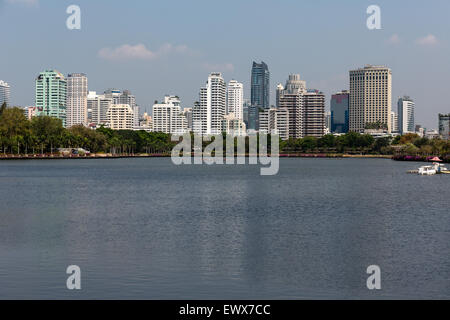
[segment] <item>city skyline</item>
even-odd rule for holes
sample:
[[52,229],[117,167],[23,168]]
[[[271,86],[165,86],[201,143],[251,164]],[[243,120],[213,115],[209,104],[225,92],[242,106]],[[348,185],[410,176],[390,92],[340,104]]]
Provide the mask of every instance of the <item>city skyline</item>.
[[[190,107],[197,99],[197,89],[204,81],[204,75],[213,72],[221,72],[225,79],[235,79],[244,84],[245,98],[250,99],[250,61],[265,61],[271,72],[270,104],[275,105],[276,84],[284,81],[288,74],[298,73],[308,80],[309,87],[318,89],[326,93],[326,109],[329,110],[329,97],[336,92],[348,89],[348,71],[369,64],[389,66],[393,71],[393,104],[402,95],[410,95],[415,100],[417,108],[417,122],[428,128],[437,128],[437,113],[448,113],[448,106],[438,98],[446,93],[445,80],[450,69],[445,63],[449,48],[445,33],[445,13],[450,6],[447,1],[436,1],[432,9],[424,3],[414,1],[416,5],[378,1],[382,11],[382,30],[369,31],[365,26],[367,2],[343,5],[330,2],[327,6],[311,3],[274,3],[269,1],[236,3],[240,10],[233,11],[225,6],[201,2],[190,4],[174,1],[166,3],[137,3],[138,8],[119,10],[119,2],[115,5],[105,5],[105,1],[77,1],[82,11],[82,30],[70,31],[65,26],[67,2],[49,4],[41,0],[35,5],[14,4],[4,1],[0,7],[1,25],[15,33],[6,33],[3,40],[6,49],[0,55],[1,79],[11,84],[11,102],[22,106],[33,105],[33,79],[39,71],[53,68],[65,73],[82,72],[88,74],[91,89],[101,91],[109,87],[132,88],[144,111],[150,111],[154,99],[175,92]],[[254,34],[246,15],[255,9],[268,18],[262,35]],[[125,25],[116,25],[105,18],[122,13],[137,16]],[[158,27],[166,16],[155,14],[169,11],[175,5],[179,10],[171,11],[173,24],[162,29]],[[219,26],[220,36],[205,28],[204,24]],[[237,22],[234,26],[224,22],[226,14],[233,16]],[[225,12],[223,16],[208,16],[219,7]],[[286,41],[294,36],[298,39],[299,31],[303,41]],[[194,16],[182,14],[187,5]],[[46,29],[48,35],[44,39],[39,32]],[[300,31],[312,29],[318,31],[311,34]],[[62,39],[56,46],[52,39]],[[424,90],[421,83],[426,83],[428,90]],[[42,49],[52,47],[52,53]],[[18,44],[17,37],[25,40]]]

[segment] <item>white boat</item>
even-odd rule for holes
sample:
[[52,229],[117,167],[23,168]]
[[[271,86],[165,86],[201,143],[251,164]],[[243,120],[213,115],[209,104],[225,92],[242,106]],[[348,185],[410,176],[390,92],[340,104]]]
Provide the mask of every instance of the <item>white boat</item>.
[[421,175],[433,175],[437,174],[437,171],[435,166],[423,166],[419,168],[418,174]]

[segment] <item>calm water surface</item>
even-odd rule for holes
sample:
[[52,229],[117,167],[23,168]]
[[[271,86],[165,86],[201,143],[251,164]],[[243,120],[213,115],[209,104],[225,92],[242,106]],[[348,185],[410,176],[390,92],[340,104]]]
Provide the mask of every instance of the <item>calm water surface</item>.
[[[376,298],[450,298],[450,176],[421,177],[405,174],[406,170],[417,168],[420,164],[374,159],[281,159],[279,175],[271,177],[261,177],[257,166],[173,166],[170,159],[120,159],[110,160],[0,161],[0,298],[175,299],[233,299]],[[382,268],[382,291],[369,292],[366,287],[366,267],[375,264]],[[82,291],[75,292],[66,289],[66,268],[70,265],[80,265],[82,272]]]

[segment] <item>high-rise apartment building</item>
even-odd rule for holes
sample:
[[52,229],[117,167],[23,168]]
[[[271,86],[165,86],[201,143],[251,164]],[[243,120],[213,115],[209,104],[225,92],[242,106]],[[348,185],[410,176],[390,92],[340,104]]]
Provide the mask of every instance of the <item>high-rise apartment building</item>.
[[349,122],[350,131],[360,132],[364,132],[368,124],[373,124],[378,123],[390,133],[391,131],[391,122],[390,120],[392,108],[392,70],[383,66],[375,66],[367,65],[366,67],[350,71],[350,93]]
[[347,133],[349,130],[349,97],[350,95],[348,91],[343,90],[343,91],[337,93],[332,95],[330,106],[331,114],[331,126],[330,131],[333,133]]
[[234,114],[234,117],[238,119],[243,120],[243,113],[244,95],[243,84],[236,81],[236,80],[232,80],[228,83],[227,90],[227,113],[230,114],[230,113]]
[[391,129],[392,133],[398,133],[399,131],[399,123],[398,114],[395,112],[391,112]]
[[186,117],[181,109],[181,103],[180,99],[176,96],[165,96],[163,103],[158,103],[153,105],[153,131],[157,132],[161,132],[169,134],[178,134],[180,135],[188,132],[188,123]]
[[6,103],[6,106],[10,106],[10,85],[2,80],[0,80],[0,106],[4,104],[2,103]]
[[89,91],[87,98],[87,107],[89,111],[90,117],[89,122],[99,125],[105,124],[108,122],[107,113],[108,109],[113,103],[113,98],[107,98],[106,95],[99,95],[94,91]]
[[108,123],[110,128],[114,130],[133,130],[133,125],[134,113],[132,109],[129,105],[125,104],[113,104],[108,108],[107,113],[107,117]]
[[439,134],[441,138],[446,140],[450,140],[450,114],[439,114]]
[[55,70],[47,70],[40,73],[35,82],[36,89],[35,100],[38,111],[38,115],[44,115],[56,118],[62,121],[63,126],[66,126],[67,88],[67,82],[63,74]]
[[260,127],[259,132],[269,134],[278,134],[282,140],[289,140],[289,109],[280,107],[276,108],[265,109],[260,112]]
[[183,110],[183,114],[186,118],[188,131],[192,131],[193,117],[192,119],[193,111],[192,113],[193,108],[184,108]]
[[415,133],[415,104],[411,98],[405,96],[398,99],[398,131],[402,134],[411,133]]
[[304,118],[305,114],[304,103],[304,94],[306,94],[306,82],[300,79],[300,75],[296,74],[290,75],[283,90],[281,90],[281,86],[278,87],[277,94],[278,97],[277,102],[277,108],[286,108],[289,113],[288,122],[289,120],[289,137],[293,139],[298,139],[304,137]]
[[253,62],[251,74],[251,104],[260,108],[269,108],[270,104],[270,73],[267,64],[263,62],[259,63]]
[[199,96],[200,99],[199,104],[194,106],[193,111],[193,129],[195,133],[204,135],[221,134],[222,130],[222,120],[226,113],[226,85],[221,73],[211,73],[209,76],[205,87],[201,88]]
[[119,104],[127,104],[132,108],[134,116],[133,117],[133,126],[135,127],[139,127],[139,112],[140,108],[139,107],[136,103],[136,99],[134,95],[133,96],[129,90],[123,90],[120,96],[119,97]]
[[303,136],[307,136],[319,138],[323,137],[325,134],[325,97],[324,93],[314,89],[310,89],[303,95],[304,99],[304,111],[303,122],[304,120],[303,129]]
[[236,117],[233,113],[228,113],[230,114],[225,115],[222,121],[222,132],[233,136],[245,136],[246,134],[246,126],[243,120]]
[[67,127],[71,127],[75,125],[87,125],[88,121],[88,108],[87,104],[88,88],[88,80],[86,75],[81,73],[74,73],[68,75],[67,80],[67,102],[66,119]]

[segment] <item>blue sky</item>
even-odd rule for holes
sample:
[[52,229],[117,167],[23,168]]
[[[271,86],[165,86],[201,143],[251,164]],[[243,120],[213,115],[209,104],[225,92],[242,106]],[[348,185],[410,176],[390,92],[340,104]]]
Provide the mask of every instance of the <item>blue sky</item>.
[[[191,106],[197,99],[199,88],[205,83],[208,73],[214,71],[222,72],[226,80],[237,79],[245,84],[245,97],[249,98],[250,69],[252,61],[266,61],[271,72],[271,99],[274,104],[276,83],[284,83],[289,73],[299,73],[309,87],[325,91],[328,100],[334,91],[348,88],[348,70],[368,64],[383,64],[393,69],[393,105],[401,94],[410,95],[416,102],[416,122],[430,128],[437,128],[437,113],[450,113],[450,103],[447,97],[450,69],[449,30],[450,1],[446,0],[419,1],[413,0],[380,1],[350,0],[229,0],[225,1],[205,0],[126,1],[110,0],[0,0],[0,26],[3,32],[0,54],[0,79],[7,81],[12,86],[12,103],[23,106],[34,104],[34,79],[41,70],[53,68],[65,73],[84,72],[89,76],[89,90],[101,92],[110,87],[129,89],[136,95],[138,104],[149,110],[154,100],[160,99],[166,94],[178,94],[182,99],[183,106]],[[369,31],[366,26],[366,8],[373,3],[381,7],[382,30]],[[66,9],[71,3],[81,7],[81,30],[67,30],[66,25]]]

